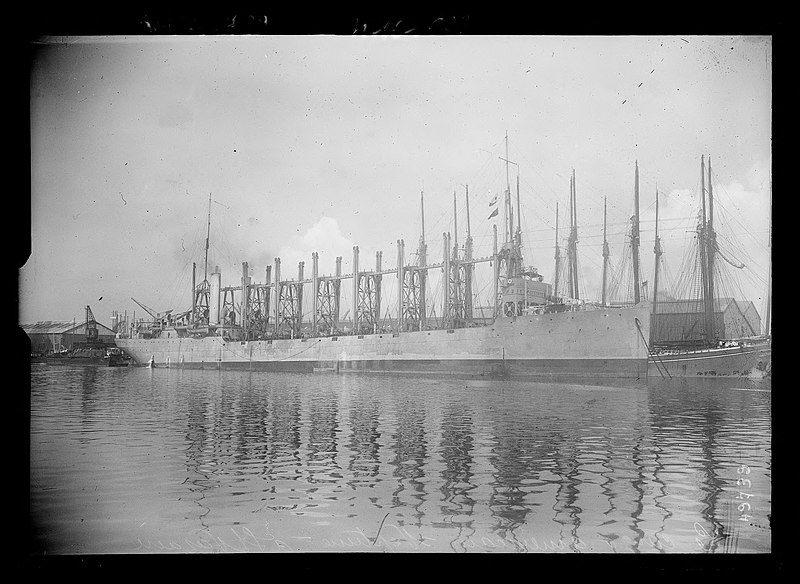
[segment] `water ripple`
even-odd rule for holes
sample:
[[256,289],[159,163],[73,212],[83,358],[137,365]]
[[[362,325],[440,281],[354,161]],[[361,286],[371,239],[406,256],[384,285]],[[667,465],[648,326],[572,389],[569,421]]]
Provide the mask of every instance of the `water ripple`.
[[763,552],[771,549],[771,394],[702,384],[638,389],[547,383],[487,382],[471,388],[460,381],[341,375],[257,374],[248,372],[31,367],[31,505],[37,549],[51,553],[263,551],[638,552]]

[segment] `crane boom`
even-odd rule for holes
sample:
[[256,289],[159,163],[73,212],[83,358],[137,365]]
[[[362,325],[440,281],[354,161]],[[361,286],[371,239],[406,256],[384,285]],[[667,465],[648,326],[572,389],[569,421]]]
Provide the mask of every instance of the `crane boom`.
[[98,337],[98,332],[96,320],[92,311],[89,305],[86,305],[85,309],[86,313],[85,331],[86,337],[87,342],[93,342],[97,341]]
[[153,309],[150,308],[138,301],[134,298],[131,297],[131,301],[132,300],[142,308],[155,319],[159,319],[159,313],[154,312]]

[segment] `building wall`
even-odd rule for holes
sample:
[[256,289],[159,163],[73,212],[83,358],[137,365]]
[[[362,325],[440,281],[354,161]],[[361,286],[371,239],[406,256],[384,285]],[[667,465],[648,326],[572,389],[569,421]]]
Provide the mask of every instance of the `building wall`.
[[544,282],[527,282],[527,286],[522,289],[527,291],[527,295],[526,299],[529,304],[546,304],[548,298],[552,297],[552,285]]
[[[69,332],[62,335],[62,345],[68,348],[72,346],[76,343],[86,342],[86,333],[81,331],[82,332]],[[113,343],[115,339],[115,334],[104,334],[99,331],[98,338],[98,342]]]
[[[69,349],[73,344],[86,341],[86,326],[83,324],[62,332],[50,333],[27,333],[30,339],[32,351],[45,353],[53,351],[53,343]],[[97,325],[98,333],[98,341],[106,343],[113,343],[116,337],[115,333],[110,329],[98,323]]]
[[[53,348],[50,335],[40,334],[28,334],[31,344],[31,351],[43,353],[50,352]],[[61,335],[56,335],[56,342],[58,343]]]
[[688,342],[701,340],[703,337],[702,333],[704,329],[703,319],[704,317],[702,313],[660,313],[655,315],[654,323],[650,325],[655,327],[654,334],[654,340],[657,342]]
[[757,311],[753,302],[748,302],[746,307],[744,309],[744,316],[748,321],[754,332],[747,335],[753,334],[757,336],[762,334],[762,325],[760,316]]
[[726,338],[740,338],[753,336],[757,336],[761,334],[761,319],[752,301],[738,301],[732,300],[728,305],[725,314],[725,324]]
[[[704,312],[691,312],[675,313],[658,313],[652,325],[654,329],[654,338],[656,342],[687,342],[704,340]],[[724,308],[724,312],[714,312],[714,336],[723,339],[729,339],[752,336],[750,325],[760,334],[760,319],[754,309],[749,319],[743,314],[739,305],[734,301],[730,301]]]

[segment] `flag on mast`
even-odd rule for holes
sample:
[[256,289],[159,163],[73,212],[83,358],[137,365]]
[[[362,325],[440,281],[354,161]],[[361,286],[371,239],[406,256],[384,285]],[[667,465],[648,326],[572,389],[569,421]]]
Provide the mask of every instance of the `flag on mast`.
[[497,209],[496,207],[492,212],[488,218],[489,219],[490,219],[498,215],[499,211],[498,207]]
[[489,205],[490,207],[496,204],[498,200],[498,196],[497,194],[490,200]]

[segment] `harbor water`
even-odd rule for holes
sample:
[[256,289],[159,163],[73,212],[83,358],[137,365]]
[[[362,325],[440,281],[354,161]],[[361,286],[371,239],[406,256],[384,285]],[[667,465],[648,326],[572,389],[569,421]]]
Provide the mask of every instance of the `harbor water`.
[[34,554],[158,554],[279,552],[658,553],[762,553],[771,551],[771,387],[740,381],[690,380],[625,385],[487,380],[338,373],[284,374],[237,371],[49,366],[32,364],[30,410],[30,508]]

